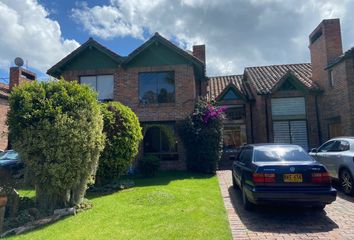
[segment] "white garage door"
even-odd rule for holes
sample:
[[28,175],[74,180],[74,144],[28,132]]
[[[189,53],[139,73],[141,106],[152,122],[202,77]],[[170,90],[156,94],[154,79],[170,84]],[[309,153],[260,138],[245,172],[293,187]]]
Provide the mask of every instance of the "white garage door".
[[298,97],[294,98],[273,98],[271,102],[272,109],[273,127],[274,143],[287,143],[296,144],[301,146],[308,151],[308,139],[306,118],[305,101],[304,97]]
[[308,145],[307,128],[306,121],[302,120],[297,120],[293,121],[274,121],[273,124],[274,142],[277,143],[285,143],[294,144],[302,146],[305,150],[308,150]]

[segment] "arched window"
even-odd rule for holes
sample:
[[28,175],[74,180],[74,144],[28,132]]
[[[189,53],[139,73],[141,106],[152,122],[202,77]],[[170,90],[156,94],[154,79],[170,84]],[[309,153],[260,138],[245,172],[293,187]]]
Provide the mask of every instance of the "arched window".
[[144,154],[150,154],[158,156],[162,160],[178,160],[177,145],[175,134],[175,128],[174,124],[143,124],[144,130],[144,135],[143,146]]

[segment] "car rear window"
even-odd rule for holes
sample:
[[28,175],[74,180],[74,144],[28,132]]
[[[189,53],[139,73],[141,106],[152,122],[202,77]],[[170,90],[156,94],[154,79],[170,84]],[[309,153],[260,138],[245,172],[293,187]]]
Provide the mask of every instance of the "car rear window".
[[18,153],[13,151],[7,151],[9,152],[4,152],[4,154],[0,156],[0,160],[16,160],[18,157]]
[[272,145],[268,146],[259,146],[255,148],[254,153],[254,162],[264,162],[285,161],[314,161],[308,154],[308,153],[303,150],[304,149],[299,146],[285,145],[283,146],[275,145]]

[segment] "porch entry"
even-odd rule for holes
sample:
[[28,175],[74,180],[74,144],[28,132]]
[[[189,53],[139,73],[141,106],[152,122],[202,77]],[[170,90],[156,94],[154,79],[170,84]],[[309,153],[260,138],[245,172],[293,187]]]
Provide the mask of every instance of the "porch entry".
[[229,105],[226,110],[226,119],[224,120],[223,143],[223,153],[221,161],[219,164],[219,169],[230,169],[232,165],[232,162],[238,154],[240,147],[247,143],[246,127],[245,118],[245,105]]
[[273,139],[274,143],[293,144],[300,145],[306,150],[308,150],[308,133],[306,116],[305,97],[291,97],[289,98],[272,98],[271,101],[272,114],[273,124]]

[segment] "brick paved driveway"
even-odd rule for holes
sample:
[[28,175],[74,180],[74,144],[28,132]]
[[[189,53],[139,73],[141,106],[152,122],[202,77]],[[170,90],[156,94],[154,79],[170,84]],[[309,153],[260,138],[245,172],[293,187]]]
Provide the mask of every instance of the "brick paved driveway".
[[354,198],[346,196],[339,192],[337,199],[333,204],[327,205],[324,211],[315,211],[309,208],[265,207],[258,207],[250,213],[242,208],[242,199],[240,191],[236,191],[232,188],[231,171],[226,170],[217,172],[221,191],[223,197],[231,228],[233,239],[255,239],[259,240],[272,239],[282,239],[286,240],[295,239],[341,239],[354,240]]

